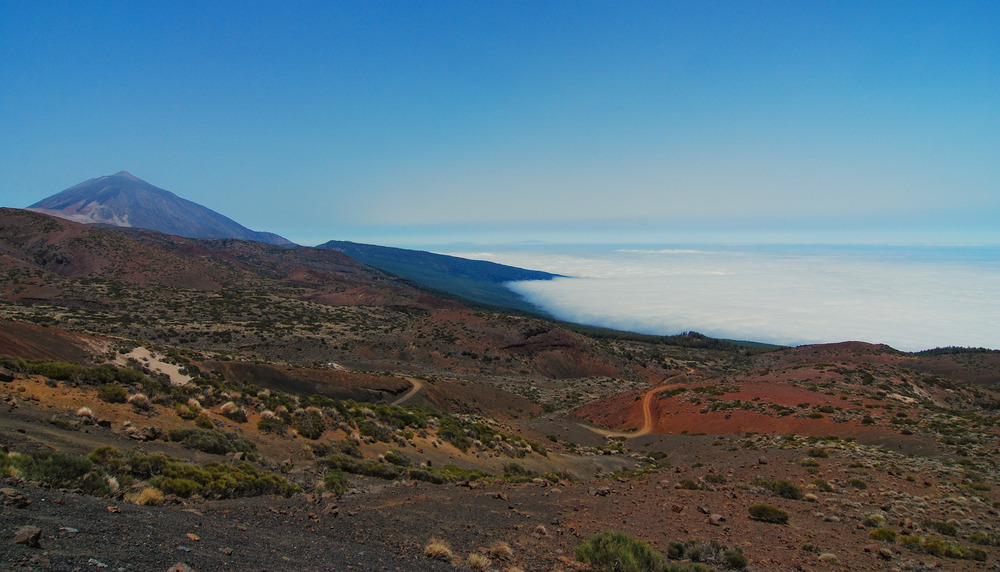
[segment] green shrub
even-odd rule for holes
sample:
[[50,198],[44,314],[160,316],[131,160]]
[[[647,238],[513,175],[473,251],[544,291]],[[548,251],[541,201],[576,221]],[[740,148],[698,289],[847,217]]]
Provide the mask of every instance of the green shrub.
[[966,547],[955,542],[941,539],[931,536],[905,536],[900,539],[902,545],[912,550],[940,557],[984,561],[988,559],[988,553],[982,549],[975,547]]
[[799,500],[803,498],[804,494],[800,488],[794,484],[786,480],[772,480],[762,477],[758,477],[753,480],[754,485],[767,489],[772,495],[793,500]]
[[363,458],[363,455],[359,448],[359,442],[352,440],[348,440],[344,441],[336,442],[330,444],[331,449],[331,453],[340,453],[357,458]]
[[112,447],[102,447],[89,454],[88,459],[103,469],[115,475],[123,487],[136,478],[145,480],[163,492],[185,497],[197,494],[207,497],[224,498],[278,494],[286,496],[299,492],[301,488],[277,475],[265,472],[245,462],[234,465],[222,463],[210,463],[200,466],[160,454],[146,455],[134,450],[124,454]]
[[322,469],[329,471],[335,469],[348,473],[365,475],[387,480],[392,480],[397,478],[403,473],[403,469],[394,465],[386,463],[381,463],[372,460],[358,459],[342,454],[338,454],[318,461],[317,465]]
[[296,431],[302,436],[313,440],[317,439],[322,435],[326,428],[321,412],[315,409],[305,409],[297,412],[294,416],[294,426]]
[[575,549],[576,558],[599,572],[647,572],[658,569],[662,566],[663,558],[658,552],[649,547],[647,543],[636,540],[620,532],[606,531],[593,536]]
[[94,463],[88,458],[57,451],[43,450],[30,455],[22,455],[16,458],[17,462],[21,471],[27,478],[38,481],[50,487],[63,488],[79,488],[88,494],[99,495],[106,495],[110,494],[110,488],[106,480],[104,471],[99,467],[94,472]]
[[128,397],[128,393],[126,389],[120,385],[110,383],[101,386],[98,390],[97,397],[102,400],[109,403],[125,403]]
[[968,536],[968,540],[979,545],[996,546],[1000,546],[1000,535],[993,532],[985,533],[987,532],[974,532]]
[[897,538],[897,533],[891,529],[880,527],[881,528],[876,528],[870,531],[869,534],[875,540],[886,542],[895,542]]
[[256,444],[229,432],[211,429],[189,428],[181,428],[168,431],[169,441],[179,442],[183,447],[208,453],[222,455],[235,452],[252,453],[256,452]]
[[443,440],[450,443],[461,451],[465,452],[472,445],[472,441],[464,433],[457,419],[450,417],[445,417],[441,422],[438,431],[438,437]]
[[339,497],[343,495],[347,487],[347,482],[342,471],[335,469],[326,473],[322,478],[322,487],[325,492],[330,492]]
[[477,469],[465,469],[452,465],[446,465],[440,469],[440,473],[448,477],[450,481],[454,482],[461,481],[480,481],[494,478],[494,475]]
[[199,414],[199,409],[190,407],[185,403],[181,403],[179,402],[174,404],[175,411],[180,418],[186,420],[191,420],[196,418]]
[[713,473],[705,476],[705,481],[712,484],[721,485],[726,484],[727,480],[725,476],[718,474]]
[[921,523],[922,527],[935,530],[937,532],[949,536],[957,536],[959,529],[956,523],[930,519],[924,519]]
[[866,516],[862,520],[862,525],[869,528],[876,528],[881,527],[887,522],[885,518],[880,515],[873,515],[875,514]]
[[441,472],[428,469],[410,469],[408,472],[410,479],[437,484],[444,484],[451,482],[447,476]]
[[386,428],[371,420],[365,420],[358,423],[358,431],[361,435],[375,439],[375,441],[388,443],[392,442],[393,434],[391,430]]
[[696,482],[689,479],[678,481],[677,486],[678,488],[686,490],[700,490],[701,486]]
[[808,457],[819,458],[829,458],[829,454],[825,449],[821,448],[811,448],[808,452]]
[[811,482],[817,487],[817,489],[823,492],[833,492],[834,490],[833,486],[825,480],[821,479],[817,479]]
[[208,463],[200,467],[178,461],[174,461],[167,464],[160,475],[149,480],[150,484],[165,492],[181,496],[189,496],[196,493],[206,497],[221,498],[256,496],[271,494],[279,494],[289,496],[301,490],[298,486],[291,483],[279,476],[261,471],[248,463],[242,462],[235,466],[222,463]]
[[672,541],[668,544],[667,555],[669,559],[677,560],[686,558],[695,563],[703,563],[710,564],[723,569],[743,570],[750,562],[739,548],[724,544],[716,540],[707,541],[695,540],[689,540],[685,542]]
[[386,461],[394,465],[402,467],[408,467],[411,465],[411,461],[409,457],[400,451],[394,449],[390,449],[382,456]]
[[752,519],[770,523],[787,524],[789,516],[787,512],[771,505],[763,504],[748,506],[748,511]]
[[867,489],[868,487],[867,483],[859,479],[852,479],[847,482],[852,487],[861,490]]
[[261,418],[258,422],[257,426],[260,431],[267,433],[274,433],[282,436],[285,433],[287,426],[285,422],[279,417],[272,417],[270,418]]
[[662,568],[662,572],[715,572],[716,568],[700,563],[668,563]]

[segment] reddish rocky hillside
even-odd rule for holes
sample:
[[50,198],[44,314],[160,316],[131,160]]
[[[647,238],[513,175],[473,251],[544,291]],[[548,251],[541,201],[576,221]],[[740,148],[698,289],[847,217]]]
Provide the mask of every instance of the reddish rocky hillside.
[[0,212],[0,258],[6,271],[0,287],[10,317],[103,335],[148,340],[202,352],[208,357],[234,356],[252,360],[277,360],[300,364],[343,362],[359,368],[394,369],[413,367],[464,375],[570,378],[597,376],[656,379],[661,369],[657,363],[639,365],[620,358],[596,341],[540,320],[471,310],[456,302],[443,300],[334,251],[299,247],[290,248],[233,239],[207,240],[180,238],[144,230],[95,228],[26,211],[3,208]]

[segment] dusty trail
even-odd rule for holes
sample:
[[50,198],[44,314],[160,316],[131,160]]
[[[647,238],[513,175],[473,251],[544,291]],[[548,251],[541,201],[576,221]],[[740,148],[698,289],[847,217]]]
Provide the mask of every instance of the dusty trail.
[[[644,394],[642,399],[644,419],[643,424],[637,431],[627,432],[610,430],[591,425],[583,424],[578,424],[582,427],[606,437],[621,437],[634,438],[652,433],[655,426],[655,421],[653,418],[651,404],[654,395],[660,392],[683,386],[689,381],[685,377],[694,372],[693,368],[687,367],[687,371],[683,373],[674,375],[663,381],[667,381],[678,380],[673,383],[665,384],[655,387],[649,390]],[[685,378],[681,380],[678,378]]]
[[403,404],[412,398],[425,388],[426,384],[424,381],[410,377],[406,377],[405,379],[412,384],[412,388],[391,403],[392,406],[398,406]]

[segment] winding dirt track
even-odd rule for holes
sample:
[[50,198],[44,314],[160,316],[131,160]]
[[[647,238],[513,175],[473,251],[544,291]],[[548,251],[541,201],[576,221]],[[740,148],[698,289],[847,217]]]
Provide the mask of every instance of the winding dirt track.
[[[655,421],[653,418],[651,404],[654,395],[660,392],[684,386],[688,380],[684,380],[673,383],[660,385],[649,390],[644,394],[642,399],[644,419],[643,424],[637,431],[629,432],[617,431],[609,430],[590,425],[580,424],[580,426],[607,437],[621,437],[634,438],[652,433],[655,426]],[[677,379],[685,377],[694,372],[693,368],[687,367],[687,371],[683,373],[674,375],[663,381],[679,380]]]
[[395,406],[401,405],[411,399],[418,393],[426,387],[426,383],[418,379],[410,377],[406,377],[405,379],[412,384],[412,388],[391,403],[390,405]]

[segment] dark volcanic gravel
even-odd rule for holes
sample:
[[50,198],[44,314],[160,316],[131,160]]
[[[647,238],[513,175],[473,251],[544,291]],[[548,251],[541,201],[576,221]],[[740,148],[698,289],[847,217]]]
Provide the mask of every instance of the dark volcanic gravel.
[[[37,487],[27,484],[12,486],[8,481],[2,486],[15,489],[31,501],[29,507],[0,506],[0,568],[7,570],[109,570],[164,571],[180,561],[197,571],[229,570],[446,570],[451,566],[424,558],[421,545],[400,546],[387,531],[366,529],[364,524],[347,515],[321,514],[325,505],[309,504],[302,495],[293,499],[266,498],[208,502],[183,507],[149,507]],[[42,528],[41,548],[33,548],[12,542],[16,530],[28,524]]]

